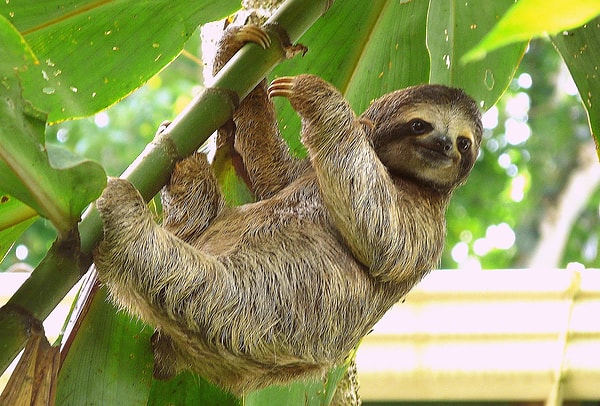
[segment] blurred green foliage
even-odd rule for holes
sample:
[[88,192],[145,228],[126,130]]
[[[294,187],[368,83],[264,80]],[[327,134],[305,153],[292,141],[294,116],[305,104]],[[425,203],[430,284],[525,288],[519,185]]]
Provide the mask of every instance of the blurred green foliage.
[[[569,176],[578,163],[578,149],[583,146],[593,148],[587,119],[579,97],[566,92],[563,83],[568,76],[560,57],[547,39],[532,41],[510,87],[496,106],[498,113],[498,126],[492,130],[486,129],[480,158],[467,184],[456,193],[448,213],[448,237],[442,267],[456,269],[457,265],[451,256],[451,249],[461,241],[467,243],[471,251],[476,240],[485,237],[488,226],[506,223],[513,229],[516,235],[515,245],[506,250],[492,250],[486,255],[478,258],[483,269],[524,267],[539,238],[539,223],[559,196]],[[596,191],[588,203],[585,211],[575,223],[560,265],[564,267],[570,262],[579,262],[589,267],[598,265],[597,256],[588,254],[597,250],[599,225],[598,206],[600,199],[600,191]],[[517,112],[532,132],[527,141],[513,145],[508,142],[506,123],[515,113],[510,105],[515,99],[529,100],[529,108]],[[512,200],[511,193],[515,180],[521,176],[524,182],[524,195],[521,201]],[[596,250],[590,249],[586,255],[582,252],[584,244],[596,243]],[[531,77],[531,85],[526,87],[519,85],[520,78],[527,82],[527,76]]]

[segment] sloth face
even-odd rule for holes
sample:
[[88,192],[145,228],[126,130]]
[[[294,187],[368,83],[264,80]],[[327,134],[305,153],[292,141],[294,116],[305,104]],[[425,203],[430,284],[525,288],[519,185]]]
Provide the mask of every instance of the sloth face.
[[392,176],[413,180],[440,190],[450,190],[464,183],[477,158],[481,139],[482,127],[479,112],[474,101],[460,90],[437,85],[425,85],[406,89],[389,94],[374,102],[364,116],[374,123],[372,134],[373,145],[381,161],[385,165]]

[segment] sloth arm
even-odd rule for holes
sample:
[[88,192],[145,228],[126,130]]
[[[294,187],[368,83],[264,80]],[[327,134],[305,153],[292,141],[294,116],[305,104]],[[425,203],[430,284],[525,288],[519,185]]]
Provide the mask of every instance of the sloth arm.
[[278,127],[273,104],[267,95],[266,83],[264,79],[240,104],[234,113],[233,119],[236,127],[235,138],[235,149],[241,156],[251,181],[255,194],[259,200],[269,198],[294,181],[308,167],[308,163],[292,156],[286,143],[281,136]]
[[109,178],[107,187],[96,203],[104,224],[104,237],[95,253],[95,263],[101,279],[110,287],[111,294],[114,300],[154,326],[166,327],[165,320],[178,320],[194,331],[197,327],[198,303],[206,305],[205,314],[212,314],[215,310],[203,301],[192,299],[200,292],[209,292],[214,297],[213,306],[218,307],[231,300],[226,298],[227,290],[222,287],[232,285],[231,275],[215,257],[205,254],[182,241],[154,222],[151,214],[140,194],[126,179]]
[[[240,103],[233,114],[233,121],[235,125],[235,148],[242,158],[254,192],[258,200],[263,200],[272,196],[291,183],[308,167],[308,162],[297,159],[290,153],[288,145],[282,138],[278,128],[274,106],[267,94],[266,80],[263,79]],[[264,29],[251,25],[239,27],[229,27],[219,42],[213,68],[213,74],[217,73],[245,43],[252,42],[264,48],[270,46],[271,36]],[[283,47],[290,50],[290,55],[297,53],[297,49],[303,49],[284,43]]]
[[311,163],[315,170],[323,200],[336,227],[357,260],[368,267],[372,275],[384,281],[407,282],[406,278],[412,279],[420,254],[413,248],[418,245],[419,233],[411,224],[418,221],[403,214],[411,211],[417,205],[412,196],[402,196],[373,149],[365,131],[365,126],[354,114],[349,104],[335,88],[316,76],[302,75],[291,78],[281,78],[274,81],[270,88],[270,96],[286,96],[303,120],[302,140],[309,152]]

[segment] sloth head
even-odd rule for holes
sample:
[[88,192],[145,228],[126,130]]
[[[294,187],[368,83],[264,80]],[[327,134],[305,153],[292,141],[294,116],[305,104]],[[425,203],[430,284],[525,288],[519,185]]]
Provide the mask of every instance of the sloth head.
[[482,134],[481,114],[474,100],[465,94],[462,90],[439,85],[420,85],[390,93],[374,101],[361,117],[373,123],[370,133],[375,151],[392,176],[412,180],[444,192],[450,191],[465,182],[477,158]]

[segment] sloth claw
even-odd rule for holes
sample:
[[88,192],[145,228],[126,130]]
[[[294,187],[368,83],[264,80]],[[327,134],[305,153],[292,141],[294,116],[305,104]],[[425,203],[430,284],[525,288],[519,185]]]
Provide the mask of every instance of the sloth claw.
[[240,28],[240,30],[235,34],[237,39],[245,43],[250,42],[254,43],[265,49],[269,48],[271,44],[271,40],[267,32],[261,28],[256,26],[251,25],[247,25]]
[[281,96],[279,97],[289,97],[293,94],[294,80],[296,78],[289,76],[284,76],[286,77],[281,77],[274,80],[272,82],[268,88],[268,94],[270,98]]

